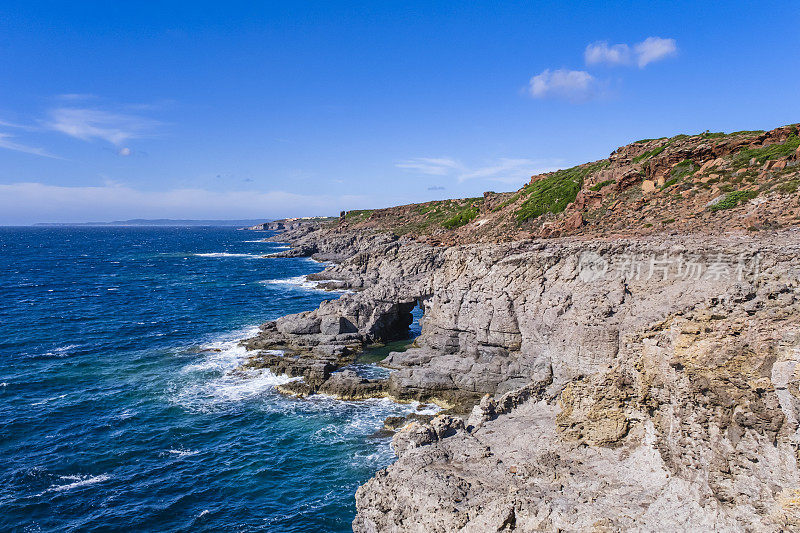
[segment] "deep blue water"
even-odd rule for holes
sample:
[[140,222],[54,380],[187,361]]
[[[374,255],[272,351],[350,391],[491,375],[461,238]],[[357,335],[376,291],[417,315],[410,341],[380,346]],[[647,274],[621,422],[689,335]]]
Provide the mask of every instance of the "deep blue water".
[[316,307],[320,301],[337,296],[297,284],[300,277],[324,267],[307,259],[267,259],[259,256],[280,249],[280,245],[255,241],[270,234],[222,228],[0,228],[0,508],[0,530],[47,531],[109,530],[348,531],[355,512],[353,497],[356,487],[394,459],[386,439],[372,437],[386,416],[414,409],[382,400],[343,402],[330,399],[294,400],[276,394],[272,387],[283,378],[265,372],[244,376],[231,372],[245,355],[235,342],[265,320]]

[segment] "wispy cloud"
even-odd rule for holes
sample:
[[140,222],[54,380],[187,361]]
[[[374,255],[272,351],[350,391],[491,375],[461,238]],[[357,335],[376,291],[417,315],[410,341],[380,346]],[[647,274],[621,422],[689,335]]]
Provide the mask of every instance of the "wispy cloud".
[[583,102],[599,95],[599,85],[597,79],[585,71],[580,71],[561,69],[553,71],[547,69],[530,79],[528,91],[531,97],[542,99],[549,98],[562,99],[574,102]]
[[675,39],[669,39],[652,36],[643,41],[630,46],[624,43],[611,45],[606,41],[600,41],[587,45],[583,55],[586,65],[593,65],[604,64],[610,66],[627,66],[636,65],[640,68],[644,68],[648,64],[668,58],[677,54],[677,44]]
[[69,101],[73,101],[90,100],[98,98],[96,95],[88,93],[66,93],[64,94],[56,95],[56,99],[60,100]]
[[[510,184],[515,184],[527,179],[531,175],[558,169],[559,160],[539,160],[523,158],[500,158],[481,166],[468,166],[453,158],[447,157],[439,157],[437,158],[416,158],[398,163],[394,166],[407,171],[422,174],[440,176],[451,176],[462,182],[473,179],[481,179]],[[429,190],[444,190],[444,187],[429,187]]]
[[44,122],[45,127],[84,141],[90,141],[96,139],[102,140],[118,146],[129,140],[143,137],[152,133],[155,128],[159,126],[160,122],[141,116],[125,113],[111,112],[99,109],[72,107],[61,107],[51,111],[49,119]]
[[584,60],[587,65],[605,64],[608,65],[629,65],[632,61],[632,56],[630,47],[626,44],[618,44],[610,46],[607,41],[599,41],[588,45],[587,46],[584,53]]
[[395,167],[423,174],[441,176],[450,174],[455,170],[461,169],[462,165],[457,161],[453,159],[445,157],[438,158],[416,158],[396,163]]
[[675,39],[666,39],[658,37],[649,37],[642,42],[635,45],[634,50],[637,56],[637,64],[641,69],[648,64],[657,61],[673,56],[677,54],[677,45]]
[[85,186],[70,187],[33,183],[0,184],[0,224],[23,224],[52,221],[62,222],[96,220],[117,220],[133,218],[207,218],[211,219],[242,218],[276,218],[286,216],[320,215],[369,205],[375,201],[359,195],[303,195],[280,191],[241,190],[224,192],[193,188],[154,191],[142,190],[108,181],[106,185],[93,187]]
[[14,141],[14,136],[9,134],[0,132],[0,148],[16,151],[39,156],[56,159],[62,159],[60,157],[50,153],[42,148],[31,146]]

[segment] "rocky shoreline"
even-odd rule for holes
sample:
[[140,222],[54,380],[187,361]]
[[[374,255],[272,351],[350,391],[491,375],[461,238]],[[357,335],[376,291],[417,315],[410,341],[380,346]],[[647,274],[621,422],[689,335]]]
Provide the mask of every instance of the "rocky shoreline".
[[[797,286],[800,276],[800,233],[794,230],[716,235],[657,235],[624,239],[551,240],[436,246],[382,232],[347,229],[328,224],[305,224],[275,237],[292,245],[285,256],[308,256],[334,262],[314,279],[350,292],[309,312],[286,316],[264,325],[257,336],[244,342],[253,354],[247,364],[304,379],[283,386],[283,392],[300,396],[322,393],[350,399],[384,396],[403,401],[435,402],[450,411],[431,420],[393,421],[388,425],[402,426],[392,440],[399,459],[358,490],[355,531],[618,530],[730,529],[775,531],[800,526],[800,471],[798,465],[800,402],[800,337]],[[346,368],[368,346],[394,341],[406,333],[415,305],[424,310],[422,332],[407,351],[390,354],[381,364],[395,369],[387,379],[368,379]]]

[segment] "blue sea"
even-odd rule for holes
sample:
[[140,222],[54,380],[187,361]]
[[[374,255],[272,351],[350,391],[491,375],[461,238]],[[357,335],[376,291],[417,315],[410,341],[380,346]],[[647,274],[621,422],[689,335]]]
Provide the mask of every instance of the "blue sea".
[[348,531],[355,513],[354,494],[357,487],[394,459],[386,437],[375,436],[385,417],[418,408],[382,400],[344,402],[326,398],[295,400],[276,394],[273,386],[286,380],[267,371],[246,374],[232,372],[246,356],[236,341],[251,334],[261,322],[316,307],[322,300],[339,297],[303,282],[305,275],[325,268],[309,259],[261,257],[284,248],[281,244],[258,242],[271,234],[223,228],[100,228],[38,227],[0,229],[0,530],[33,531],[256,531],[307,532]]

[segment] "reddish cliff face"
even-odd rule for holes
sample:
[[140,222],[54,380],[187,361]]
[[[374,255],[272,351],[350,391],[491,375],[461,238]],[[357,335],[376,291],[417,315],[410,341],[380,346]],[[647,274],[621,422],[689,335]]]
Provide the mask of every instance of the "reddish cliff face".
[[734,230],[755,231],[793,226],[800,222],[800,125],[795,124],[764,132],[708,133],[638,141],[617,149],[606,159],[532,177],[529,184],[514,193],[486,192],[483,197],[413,204],[385,209],[348,212],[340,224],[343,229],[368,229],[387,230],[433,244],[455,244],[569,236],[599,237],[634,236],[665,232],[695,232],[721,233]]

